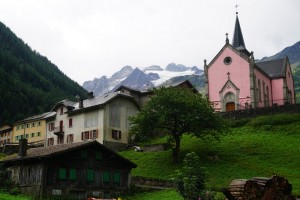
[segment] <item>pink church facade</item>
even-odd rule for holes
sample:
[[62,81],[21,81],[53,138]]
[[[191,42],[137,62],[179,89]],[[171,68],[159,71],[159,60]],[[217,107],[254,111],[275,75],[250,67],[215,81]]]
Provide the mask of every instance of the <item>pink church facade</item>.
[[241,31],[238,18],[237,16],[234,34],[233,45],[229,44],[228,38],[226,38],[226,42],[224,46],[209,64],[207,64],[205,59],[204,67],[206,94],[210,101],[216,112],[223,112],[237,110],[256,108],[260,108],[295,103],[294,83],[289,61],[287,57],[277,60],[262,62],[255,62],[253,52],[249,53],[246,48]]

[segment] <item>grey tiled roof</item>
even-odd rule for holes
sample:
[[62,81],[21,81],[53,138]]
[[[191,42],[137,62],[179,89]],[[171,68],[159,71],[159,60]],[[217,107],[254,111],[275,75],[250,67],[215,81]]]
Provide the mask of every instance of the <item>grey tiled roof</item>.
[[[129,94],[127,94],[120,91],[116,91],[118,92],[112,92],[102,95],[98,96],[88,99],[83,100],[83,108],[87,108],[99,105],[103,105],[105,104],[116,97],[119,96],[130,98],[134,98]],[[79,102],[78,102],[74,104],[74,111],[81,109],[80,107],[79,109]]]
[[280,77],[284,77],[285,75],[285,58],[282,59],[274,60],[271,61],[259,62],[254,63],[257,65],[255,66],[257,66],[266,73],[272,78]]
[[37,115],[32,116],[24,119],[17,122],[16,123],[16,124],[21,123],[32,121],[36,120],[45,119],[49,117],[53,116],[57,113],[55,112],[47,112]]

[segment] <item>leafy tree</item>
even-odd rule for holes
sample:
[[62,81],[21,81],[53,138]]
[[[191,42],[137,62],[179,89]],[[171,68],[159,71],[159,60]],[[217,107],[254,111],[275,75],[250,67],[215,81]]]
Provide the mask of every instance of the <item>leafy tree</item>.
[[199,93],[193,93],[191,89],[170,87],[166,88],[153,89],[154,94],[138,114],[130,119],[132,124],[131,133],[135,135],[137,140],[143,140],[148,139],[162,133],[169,135],[171,140],[175,143],[173,146],[173,161],[177,163],[177,158],[179,153],[181,140],[182,136],[184,133],[201,138],[218,138],[220,134],[221,134],[228,130],[226,127],[223,119],[213,113],[213,110],[207,98],[205,98]]
[[178,172],[176,179],[175,177],[175,182],[177,186],[177,189],[181,196],[186,200],[194,200],[198,199],[199,196],[203,196],[201,197],[204,198],[205,190],[205,185],[206,175],[204,170],[205,169],[200,166],[200,160],[198,156],[195,152],[189,152],[191,153],[187,153],[185,158],[183,162],[183,166],[181,170],[179,171]]

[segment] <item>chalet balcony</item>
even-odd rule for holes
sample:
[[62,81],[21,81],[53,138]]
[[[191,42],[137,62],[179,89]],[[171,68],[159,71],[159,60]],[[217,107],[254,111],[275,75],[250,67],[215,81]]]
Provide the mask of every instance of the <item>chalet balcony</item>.
[[56,127],[55,126],[54,131],[53,133],[58,136],[63,136],[64,134],[64,127],[62,126],[58,126],[60,127]]

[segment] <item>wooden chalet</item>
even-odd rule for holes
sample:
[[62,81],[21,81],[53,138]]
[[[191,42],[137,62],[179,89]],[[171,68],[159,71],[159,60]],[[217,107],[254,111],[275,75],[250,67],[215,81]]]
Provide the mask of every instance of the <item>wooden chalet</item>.
[[125,191],[129,188],[131,177],[131,169],[138,167],[134,163],[119,155],[96,141],[90,141],[35,148],[26,150],[27,143],[27,139],[21,139],[20,142],[19,154],[6,157],[2,162],[8,171],[13,182],[18,185],[23,193],[30,195],[37,199],[51,198],[55,196],[65,197],[71,199],[87,199],[88,197],[107,198],[116,197],[121,193]]

